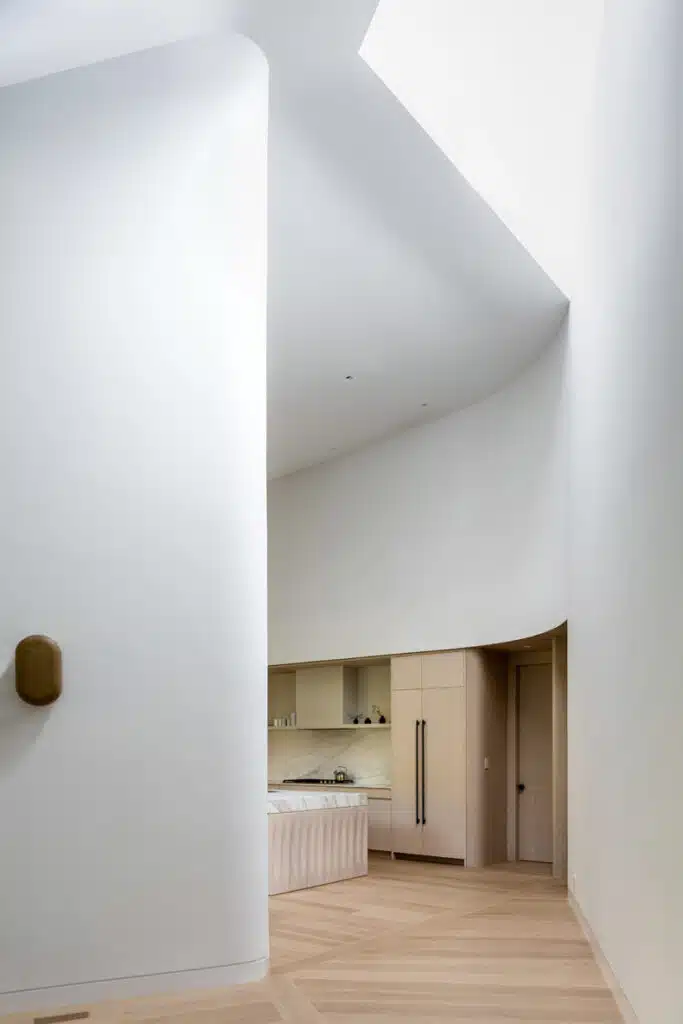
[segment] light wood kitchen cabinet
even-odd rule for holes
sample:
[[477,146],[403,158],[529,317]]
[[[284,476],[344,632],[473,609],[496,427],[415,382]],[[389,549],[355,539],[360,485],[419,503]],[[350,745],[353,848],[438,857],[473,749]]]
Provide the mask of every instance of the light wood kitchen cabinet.
[[465,687],[465,650],[459,650],[451,652],[422,655],[421,675],[422,679],[422,689]]
[[[466,697],[464,663],[464,652],[457,651],[446,654],[425,655],[392,659],[392,840],[393,852],[464,860],[466,847]],[[406,685],[409,679],[420,684],[410,688]]]
[[391,658],[391,691],[405,689],[424,689],[458,687],[465,687],[465,650],[421,655],[408,655]]
[[425,721],[423,762],[425,776],[422,839],[422,853],[426,856],[464,859],[466,848],[466,703],[464,686],[456,687],[427,689],[422,692],[422,714]]
[[412,655],[391,658],[391,691],[421,689],[422,655]]
[[392,848],[392,801],[383,798],[379,799],[368,797],[368,849],[377,851],[390,852]]
[[357,711],[358,693],[357,669],[344,665],[338,664],[296,669],[296,703],[297,727],[316,729],[326,728],[334,729],[348,723]]
[[400,689],[392,693],[392,838],[394,851],[410,854],[420,854],[422,850],[422,833],[419,813],[420,795],[419,791],[420,765],[420,736],[422,713],[422,691],[418,689]]

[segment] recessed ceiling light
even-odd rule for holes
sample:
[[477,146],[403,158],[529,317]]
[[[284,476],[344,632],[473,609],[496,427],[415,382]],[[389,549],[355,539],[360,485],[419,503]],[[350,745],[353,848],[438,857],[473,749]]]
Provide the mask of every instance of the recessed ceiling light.
[[424,408],[428,406],[428,404],[427,402],[423,402],[422,405],[423,409]]
[[344,378],[348,381],[353,380],[355,379],[353,375],[348,375]]

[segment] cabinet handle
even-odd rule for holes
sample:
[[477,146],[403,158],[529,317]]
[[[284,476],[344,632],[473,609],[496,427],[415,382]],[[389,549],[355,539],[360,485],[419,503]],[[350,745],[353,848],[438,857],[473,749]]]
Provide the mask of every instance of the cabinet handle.
[[420,724],[419,720],[416,720],[415,725],[415,807],[416,825],[420,825],[419,796],[419,734]]
[[426,760],[425,756],[426,748],[426,721],[422,720],[421,724],[422,734],[422,824],[427,825],[426,810]]

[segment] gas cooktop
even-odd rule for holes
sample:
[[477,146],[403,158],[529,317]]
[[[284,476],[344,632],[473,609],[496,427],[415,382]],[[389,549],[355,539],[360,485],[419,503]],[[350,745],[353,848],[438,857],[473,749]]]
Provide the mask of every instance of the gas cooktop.
[[338,785],[353,784],[351,780],[348,779],[343,782],[336,781],[334,778],[296,778],[292,779],[287,779],[283,780],[283,784],[305,784]]

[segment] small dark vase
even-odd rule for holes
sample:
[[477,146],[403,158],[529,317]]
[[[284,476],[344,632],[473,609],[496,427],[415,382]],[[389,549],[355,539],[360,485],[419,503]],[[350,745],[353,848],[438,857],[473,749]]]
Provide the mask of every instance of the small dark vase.
[[360,724],[359,722],[359,718],[357,715],[353,720],[353,724],[356,725]]
[[383,715],[381,715],[379,719],[379,724],[386,724],[386,717]]
[[364,721],[364,724],[369,725],[373,723],[369,717],[366,717]]

